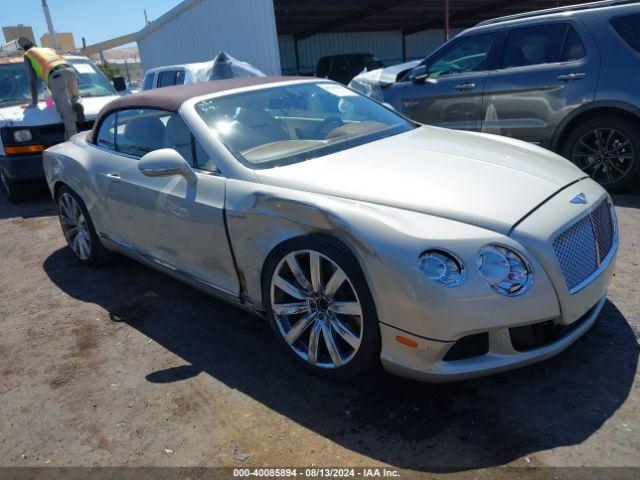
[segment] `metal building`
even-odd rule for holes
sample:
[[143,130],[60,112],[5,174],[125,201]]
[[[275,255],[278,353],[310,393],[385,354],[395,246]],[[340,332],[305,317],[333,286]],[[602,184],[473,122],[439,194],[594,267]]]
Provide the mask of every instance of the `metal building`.
[[142,66],[145,71],[150,68],[179,63],[187,63],[211,60],[218,51],[225,51],[237,58],[248,62],[270,75],[280,75],[281,71],[273,3],[273,0],[186,0],[142,29],[136,36]]

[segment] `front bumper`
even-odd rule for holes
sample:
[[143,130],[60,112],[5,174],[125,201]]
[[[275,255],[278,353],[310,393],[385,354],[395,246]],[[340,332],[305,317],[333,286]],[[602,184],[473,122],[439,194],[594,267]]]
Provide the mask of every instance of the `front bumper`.
[[[382,346],[381,359],[384,367],[393,373],[419,380],[442,382],[482,376],[530,364],[551,357],[566,348],[591,327],[605,302],[607,288],[614,271],[617,252],[617,231],[614,232],[610,256],[579,290],[569,289],[554,253],[553,242],[558,235],[592,212],[607,196],[606,191],[590,180],[584,180],[566,188],[523,220],[509,235],[509,239],[520,245],[534,265],[535,283],[531,290],[520,297],[485,296],[482,303],[476,298],[467,298],[467,306],[460,300],[446,304],[450,314],[440,311],[439,322],[455,329],[451,336],[430,338],[426,335],[409,333],[386,324],[381,324]],[[456,345],[460,347],[463,339],[482,337],[484,350],[472,344],[471,355],[457,357],[451,353]],[[588,199],[588,205],[577,205],[570,201],[580,193],[584,193]],[[553,305],[558,309],[553,315],[541,314],[540,304]],[[396,336],[402,336],[413,340],[418,347],[408,346],[399,342]],[[527,297],[536,299],[536,309],[530,308]],[[464,312],[466,316],[460,319],[460,312]],[[542,289],[544,296],[536,295]]]
[[[383,348],[381,359],[384,368],[394,374],[415,380],[433,382],[448,382],[484,376],[532,364],[549,358],[563,351],[587,331],[594,323],[606,300],[606,293],[577,323],[576,327],[554,342],[540,347],[525,351],[519,351],[514,348],[509,328],[499,328],[489,332],[489,350],[486,354],[467,359],[448,361],[443,359],[455,342],[443,342],[416,337],[393,327],[381,324],[381,332]],[[419,345],[415,348],[409,348],[396,340],[396,336],[407,337]]]
[[0,167],[5,173],[9,180],[13,182],[34,181],[44,180],[45,176],[43,167],[42,154],[29,155],[9,156],[0,156]]

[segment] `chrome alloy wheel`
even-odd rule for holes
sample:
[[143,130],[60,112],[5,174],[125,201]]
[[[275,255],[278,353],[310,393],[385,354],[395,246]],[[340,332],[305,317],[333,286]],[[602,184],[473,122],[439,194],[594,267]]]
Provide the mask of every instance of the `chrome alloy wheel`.
[[88,225],[84,215],[76,199],[69,193],[63,192],[58,199],[59,215],[63,232],[70,247],[79,258],[84,261],[90,257],[91,253],[91,239]]
[[628,137],[619,130],[611,128],[596,128],[584,134],[575,145],[571,157],[572,162],[599,183],[605,185],[618,181],[630,172],[635,160],[635,152],[632,144]]
[[300,250],[288,254],[278,264],[271,279],[270,290],[271,306],[278,330],[286,342],[298,356],[313,366],[330,369],[345,365],[355,356],[361,344],[363,333],[363,314],[361,305],[354,287],[344,271],[332,260],[321,253],[311,250]]

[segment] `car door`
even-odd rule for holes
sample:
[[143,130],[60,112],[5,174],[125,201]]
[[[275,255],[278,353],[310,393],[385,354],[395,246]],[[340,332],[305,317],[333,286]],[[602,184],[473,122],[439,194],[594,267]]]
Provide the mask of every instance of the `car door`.
[[[240,292],[224,221],[225,179],[198,145],[178,113],[149,109],[131,109],[119,111],[116,118],[115,152],[111,161],[111,184],[106,195],[107,206],[112,220],[110,233],[115,241],[153,262],[187,277],[237,296]],[[198,181],[190,183],[181,175],[146,177],[138,168],[138,161],[144,154],[162,148],[172,148],[179,152],[195,170]]]
[[428,78],[417,81],[407,81],[402,94],[403,98],[401,107],[404,114],[422,123],[451,128],[470,130],[479,130],[481,126],[482,94],[486,77],[491,64],[497,32],[489,31],[464,36],[451,41],[449,45],[421,64],[426,70]]
[[548,146],[559,123],[574,109],[594,99],[599,65],[599,55],[597,48],[579,22],[567,21],[551,23],[541,23],[511,28],[506,33],[498,67],[488,75],[484,90],[483,105],[483,131],[512,137]]

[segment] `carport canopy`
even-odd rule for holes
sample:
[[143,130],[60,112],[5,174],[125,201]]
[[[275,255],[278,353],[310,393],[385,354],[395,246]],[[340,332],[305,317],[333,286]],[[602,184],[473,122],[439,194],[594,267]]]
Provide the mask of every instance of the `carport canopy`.
[[[321,33],[330,32],[401,31],[406,35],[429,29],[466,28],[488,19],[525,12],[583,3],[584,0],[426,0],[273,0],[278,34],[292,34],[297,41]],[[447,9],[449,20],[445,21]]]

